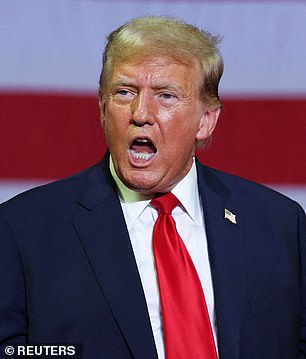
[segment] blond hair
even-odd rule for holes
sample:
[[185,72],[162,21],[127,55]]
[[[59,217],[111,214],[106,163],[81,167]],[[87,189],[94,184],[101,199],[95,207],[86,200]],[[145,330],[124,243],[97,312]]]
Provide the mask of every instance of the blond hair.
[[100,84],[99,93],[101,98],[106,92],[111,74],[116,64],[137,60],[152,55],[162,55],[171,57],[182,61],[186,61],[191,64],[197,61],[201,65],[202,75],[200,81],[200,91],[201,99],[210,105],[216,107],[220,107],[221,105],[218,93],[218,85],[223,72],[223,61],[217,46],[221,39],[217,36],[213,36],[208,32],[201,30],[194,26],[174,18],[168,17],[159,17],[151,16],[149,17],[142,17],[131,20],[112,32],[107,38],[107,42],[103,56],[103,65],[100,80]]

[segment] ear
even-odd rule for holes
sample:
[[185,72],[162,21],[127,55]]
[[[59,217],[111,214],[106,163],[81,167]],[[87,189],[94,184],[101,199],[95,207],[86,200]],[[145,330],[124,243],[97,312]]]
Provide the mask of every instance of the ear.
[[106,105],[106,101],[104,96],[103,96],[99,98],[100,117],[100,122],[103,129],[105,126],[105,119]]
[[207,108],[206,105],[204,109],[203,107],[203,114],[200,121],[200,125],[198,131],[196,135],[196,140],[198,141],[202,141],[208,139],[212,134],[214,130],[218,120],[221,111],[220,107],[213,109]]

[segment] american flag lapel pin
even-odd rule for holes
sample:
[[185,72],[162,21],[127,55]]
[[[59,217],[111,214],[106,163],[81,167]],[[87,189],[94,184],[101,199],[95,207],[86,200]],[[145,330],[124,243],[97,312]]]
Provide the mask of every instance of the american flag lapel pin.
[[236,215],[234,214],[229,210],[225,208],[224,211],[224,218],[227,219],[234,224],[237,224],[236,217]]

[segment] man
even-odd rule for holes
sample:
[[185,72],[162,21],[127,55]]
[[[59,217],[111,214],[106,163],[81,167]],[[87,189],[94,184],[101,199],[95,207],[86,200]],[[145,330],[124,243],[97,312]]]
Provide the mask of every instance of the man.
[[70,178],[22,194],[1,206],[0,343],[83,343],[84,358],[160,358],[289,359],[306,357],[305,298],[305,246],[306,230],[305,215],[298,204],[263,186],[202,166],[195,158],[195,146],[208,142],[216,125],[221,107],[218,95],[218,85],[223,69],[222,59],[217,48],[218,39],[192,26],[170,18],[149,17],[129,21],[109,36],[103,59],[100,87],[101,122],[104,127],[109,150],[100,164]]

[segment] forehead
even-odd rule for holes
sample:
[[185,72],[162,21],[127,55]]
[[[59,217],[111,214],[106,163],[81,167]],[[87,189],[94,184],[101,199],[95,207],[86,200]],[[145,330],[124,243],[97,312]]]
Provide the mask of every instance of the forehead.
[[190,83],[194,83],[196,78],[200,78],[200,68],[194,60],[194,62],[183,60],[179,60],[169,56],[151,56],[140,59],[136,59],[118,63],[114,65],[110,81],[115,82],[126,79],[133,79],[152,83],[167,79],[174,81]]

